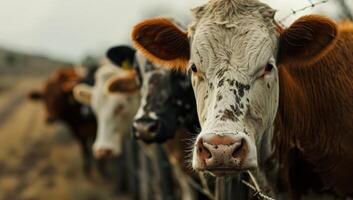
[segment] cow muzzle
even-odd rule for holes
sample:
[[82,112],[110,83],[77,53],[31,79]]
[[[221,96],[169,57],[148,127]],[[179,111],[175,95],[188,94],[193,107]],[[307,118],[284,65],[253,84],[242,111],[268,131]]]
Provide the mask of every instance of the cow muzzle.
[[196,143],[195,150],[194,149],[193,168],[196,170],[203,171],[207,171],[217,176],[224,176],[238,173],[240,171],[245,170],[252,169],[257,167],[257,160],[256,151],[253,151],[254,147],[246,136],[242,136],[245,134],[206,134],[206,135],[199,137]]
[[104,140],[95,141],[92,148],[93,152],[95,158],[99,160],[100,159],[112,158],[113,157],[120,156],[123,152],[123,146],[121,142],[119,141],[117,142],[110,138],[112,140],[108,140],[104,141]]
[[156,138],[159,133],[160,128],[161,126],[161,122],[158,120],[153,119],[149,118],[141,118],[136,120],[135,120],[134,124],[133,122],[132,131],[133,135],[136,139],[141,140],[147,143],[150,143],[155,142]]
[[95,158],[99,160],[100,159],[104,159],[109,158],[113,156],[113,151],[111,149],[105,148],[100,148],[96,150],[95,149],[94,154]]

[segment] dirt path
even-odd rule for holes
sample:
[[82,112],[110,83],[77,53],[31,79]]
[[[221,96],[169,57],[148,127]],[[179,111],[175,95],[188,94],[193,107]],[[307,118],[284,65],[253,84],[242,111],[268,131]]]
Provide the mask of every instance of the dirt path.
[[81,169],[81,159],[78,146],[72,139],[67,129],[61,125],[54,125],[48,126],[43,123],[44,116],[42,104],[30,102],[25,99],[25,94],[32,88],[38,86],[39,81],[28,79],[21,79],[12,89],[5,92],[0,93],[0,200],[95,200],[126,199],[128,198],[114,195],[112,184],[102,180],[96,173],[90,178],[84,176]]

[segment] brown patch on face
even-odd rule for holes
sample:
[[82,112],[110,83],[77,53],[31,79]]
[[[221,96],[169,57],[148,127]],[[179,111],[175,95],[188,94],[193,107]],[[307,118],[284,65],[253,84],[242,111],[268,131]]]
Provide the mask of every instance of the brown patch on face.
[[231,92],[232,90],[235,97],[235,99],[237,104],[240,104],[241,100],[241,99],[238,94],[236,89],[232,89]]
[[239,117],[239,116],[243,115],[243,113],[240,108],[241,107],[237,106],[231,105],[231,107],[230,105],[231,109],[235,115],[235,116]]
[[220,79],[221,78],[222,78],[227,70],[228,69],[222,68],[218,70],[216,74],[216,77]]
[[204,100],[209,99],[207,98],[209,97],[207,93],[204,97]]
[[217,97],[217,101],[221,101],[223,98],[224,97],[220,94],[218,94]]
[[224,79],[221,79],[218,84],[217,86],[218,88],[223,86],[224,84]]
[[210,90],[213,90],[214,88],[213,83],[210,83],[209,86]]
[[234,86],[235,82],[235,80],[233,79],[228,79],[226,80],[230,86]]
[[129,75],[122,77],[120,77],[114,78],[108,81],[108,91],[112,93],[131,93],[136,92],[139,88],[138,84],[136,80],[136,74],[135,72],[131,72]]
[[248,136],[249,136],[249,132],[245,129],[242,131]]
[[250,89],[250,85],[246,85],[237,81],[236,82],[236,86],[238,93],[238,94],[240,97],[241,99],[244,95],[245,91],[248,91]]
[[220,119],[223,121],[229,120],[234,121],[238,121],[237,117],[234,115],[234,112],[228,109],[226,109],[223,113]]

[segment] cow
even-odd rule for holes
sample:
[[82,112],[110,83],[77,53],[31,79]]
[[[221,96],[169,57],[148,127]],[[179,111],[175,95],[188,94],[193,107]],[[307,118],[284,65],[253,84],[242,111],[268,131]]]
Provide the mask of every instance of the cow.
[[279,168],[276,173],[281,173],[285,184],[290,191],[290,198],[299,199],[310,190],[338,195],[349,195],[353,193],[351,182],[353,178],[353,124],[351,120],[353,116],[353,69],[353,26],[351,22],[337,24],[328,18],[316,15],[303,16],[297,20],[288,28],[282,28],[274,20],[275,10],[269,6],[256,0],[210,0],[209,2],[192,10],[194,18],[187,33],[167,19],[157,18],[146,20],[135,26],[132,33],[132,39],[136,47],[153,62],[175,69],[192,71],[192,83],[196,99],[201,130],[194,144],[192,167],[197,171],[206,171],[218,176],[230,175],[247,170],[252,170],[260,181],[261,187],[268,191],[269,174],[274,169]]
[[182,73],[175,71],[171,71],[155,65],[148,60],[138,51],[136,58],[141,82],[141,103],[133,123],[133,136],[138,139],[140,139],[147,143],[163,143],[170,139],[173,139],[177,130],[181,129],[185,129],[191,132],[195,132],[198,122],[195,99],[193,93],[191,84],[188,76]]
[[190,76],[177,71],[171,71],[159,66],[154,65],[139,52],[136,52],[136,64],[141,90],[141,103],[137,113],[135,116],[132,129],[133,137],[148,144],[141,146],[145,149],[152,149],[149,144],[164,144],[163,149],[166,153],[172,166],[174,174],[181,191],[181,199],[192,199],[196,196],[190,185],[187,181],[188,177],[194,175],[188,166],[184,153],[189,149],[187,141],[189,141],[196,136],[192,134],[199,127],[196,109],[196,104],[190,80]]
[[95,116],[91,113],[87,107],[85,107],[74,99],[72,91],[74,86],[79,82],[82,81],[82,76],[77,73],[73,66],[63,66],[56,70],[49,78],[46,82],[42,90],[34,90],[29,93],[29,98],[32,100],[42,101],[45,107],[46,113],[46,123],[52,123],[58,121],[64,122],[71,130],[72,135],[79,143],[83,158],[83,168],[86,175],[90,173],[92,166],[92,152],[91,154],[90,146],[94,139],[96,134],[96,128],[97,128]]
[[[117,156],[122,153],[124,140],[130,135],[131,125],[139,104],[140,96],[139,89],[136,82],[136,78],[134,69],[132,69],[132,64],[135,53],[130,47],[122,46],[110,48],[107,53],[108,62],[97,70],[95,77],[95,85],[93,86],[82,84],[77,85],[74,89],[74,94],[76,99],[81,102],[91,106],[98,120],[98,127],[97,136],[93,145],[93,149],[95,157],[98,158]],[[126,51],[126,49],[131,49],[131,51]]]

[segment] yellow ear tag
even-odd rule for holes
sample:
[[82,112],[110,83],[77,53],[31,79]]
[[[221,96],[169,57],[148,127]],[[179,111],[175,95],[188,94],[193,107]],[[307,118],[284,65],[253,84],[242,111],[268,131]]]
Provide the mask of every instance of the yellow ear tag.
[[128,60],[124,60],[122,63],[121,68],[125,70],[133,69],[132,68],[132,66]]

